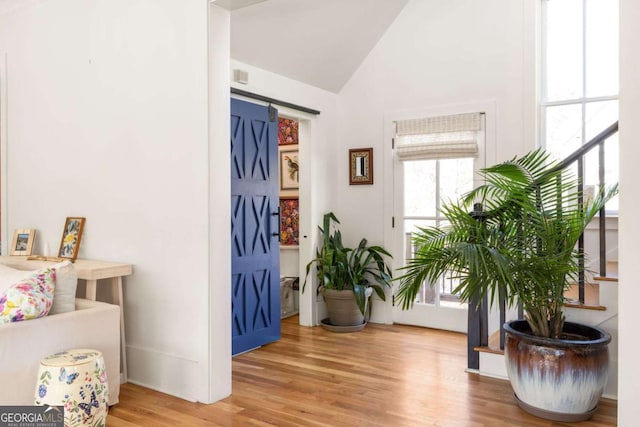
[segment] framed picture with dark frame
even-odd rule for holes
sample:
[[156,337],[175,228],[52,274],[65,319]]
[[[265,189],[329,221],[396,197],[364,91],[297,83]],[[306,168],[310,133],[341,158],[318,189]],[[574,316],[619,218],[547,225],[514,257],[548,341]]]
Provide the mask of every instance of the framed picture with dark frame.
[[65,258],[73,260],[77,259],[80,244],[85,221],[85,217],[67,217],[64,227],[62,238],[58,255],[59,258]]
[[35,229],[16,229],[14,232],[13,239],[11,245],[10,251],[10,255],[31,255],[32,251],[33,244],[35,239]]
[[373,148],[358,148],[349,150],[349,160],[350,170],[349,174],[350,178],[349,183],[351,185],[369,185],[373,184]]

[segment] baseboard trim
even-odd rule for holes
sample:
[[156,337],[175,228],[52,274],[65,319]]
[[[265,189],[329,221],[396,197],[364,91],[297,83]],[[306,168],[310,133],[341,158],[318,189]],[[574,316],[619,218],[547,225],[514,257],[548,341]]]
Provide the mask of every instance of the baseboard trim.
[[127,346],[128,382],[175,396],[188,401],[196,402],[200,396],[204,396],[204,392],[208,386],[207,378],[203,373],[202,365],[196,360],[185,356],[170,354],[156,350],[131,345]]

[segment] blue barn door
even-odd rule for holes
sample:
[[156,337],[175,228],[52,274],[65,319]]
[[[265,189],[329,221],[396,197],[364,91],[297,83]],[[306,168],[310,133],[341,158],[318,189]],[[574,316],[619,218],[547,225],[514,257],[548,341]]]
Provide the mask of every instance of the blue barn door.
[[[280,339],[279,254],[279,222],[278,211],[279,205],[278,182],[277,112],[272,107],[266,107],[231,98],[231,135],[232,279],[232,353],[235,355]],[[269,108],[273,110],[273,117],[269,118]]]

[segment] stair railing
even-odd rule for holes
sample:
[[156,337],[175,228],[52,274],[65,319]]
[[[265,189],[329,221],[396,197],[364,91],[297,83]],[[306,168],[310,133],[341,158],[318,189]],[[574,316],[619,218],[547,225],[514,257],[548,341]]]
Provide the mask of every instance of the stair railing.
[[[615,122],[592,139],[568,156],[558,164],[554,171],[560,170],[570,167],[575,163],[577,167],[578,189],[580,195],[578,203],[583,204],[582,194],[584,190],[584,157],[593,150],[598,149],[598,186],[600,191],[604,191],[605,185],[605,152],[604,145],[609,138],[618,132],[618,122]],[[470,301],[468,315],[468,368],[478,370],[479,366],[479,355],[476,348],[488,346],[489,336],[489,303],[487,295],[480,301]],[[604,207],[599,212],[598,222],[599,236],[599,276],[605,277],[607,273],[606,246],[606,211]],[[503,326],[506,320],[506,305],[504,296],[501,296],[498,304],[500,323],[500,349],[504,350],[505,334]],[[585,303],[585,272],[584,259],[580,258],[580,269],[578,280],[578,297],[580,305]],[[578,249],[582,254],[584,251],[584,234],[578,241]],[[523,318],[521,305],[518,309],[519,317]],[[475,216],[473,211],[470,215]]]

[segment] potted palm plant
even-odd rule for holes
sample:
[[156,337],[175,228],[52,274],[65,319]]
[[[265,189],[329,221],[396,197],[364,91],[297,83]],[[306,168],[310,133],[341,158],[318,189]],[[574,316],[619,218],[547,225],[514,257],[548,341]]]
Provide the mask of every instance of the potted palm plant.
[[[405,309],[411,307],[418,291],[425,281],[433,283],[445,273],[459,277],[459,286],[454,291],[466,302],[479,301],[487,294],[493,302],[496,296],[504,296],[509,306],[522,304],[524,319],[506,323],[505,360],[509,377],[520,406],[535,415],[562,421],[587,419],[594,411],[607,379],[609,334],[597,328],[566,322],[563,310],[564,292],[577,277],[584,254],[577,251],[576,244],[588,224],[609,199],[617,193],[617,185],[587,201],[578,189],[577,179],[550,159],[550,155],[541,150],[535,150],[521,157],[484,169],[482,173],[485,184],[467,194],[460,201],[444,204],[443,213],[450,223],[447,228],[421,228],[413,237],[416,252],[405,268],[396,297]],[[476,201],[472,215],[467,212]]]
[[309,262],[306,267],[306,277],[303,286],[304,291],[311,268],[315,265],[319,285],[318,292],[322,294],[327,306],[329,317],[328,324],[337,327],[352,327],[352,329],[333,329],[337,330],[358,330],[364,326],[369,298],[374,291],[384,302],[385,298],[384,288],[389,287],[392,279],[390,269],[384,260],[384,256],[392,257],[382,246],[367,246],[367,240],[363,238],[355,249],[343,246],[341,231],[332,226],[340,222],[331,211],[323,216],[323,225],[320,229],[322,236],[322,246],[316,250],[316,257]]

